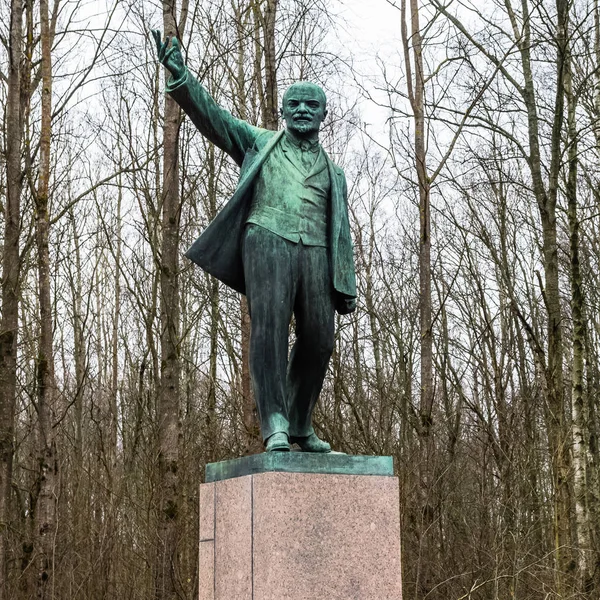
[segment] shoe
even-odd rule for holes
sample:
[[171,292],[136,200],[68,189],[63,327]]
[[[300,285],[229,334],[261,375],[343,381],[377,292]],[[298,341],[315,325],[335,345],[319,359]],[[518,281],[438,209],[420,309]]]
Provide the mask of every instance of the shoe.
[[303,452],[322,453],[331,453],[331,447],[329,443],[320,439],[314,432],[310,435],[305,437],[291,437],[290,442],[298,445]]
[[286,452],[290,452],[290,445],[287,434],[283,432],[277,432],[270,436],[266,441],[266,452],[281,451]]

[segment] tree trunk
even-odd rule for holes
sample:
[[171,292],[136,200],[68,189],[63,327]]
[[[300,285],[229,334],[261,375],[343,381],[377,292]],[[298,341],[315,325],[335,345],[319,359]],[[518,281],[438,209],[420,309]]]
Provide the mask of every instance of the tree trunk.
[[420,411],[422,434],[426,438],[430,434],[433,402],[432,319],[431,296],[431,248],[430,225],[430,185],[426,162],[426,138],[424,104],[425,98],[422,47],[419,19],[418,0],[410,0],[411,11],[412,41],[415,73],[413,102],[414,122],[415,159],[419,190],[420,235],[419,256],[420,323],[421,341],[421,380]]
[[[179,305],[178,262],[179,240],[180,202],[178,168],[180,108],[168,94],[165,99],[163,134],[163,177],[161,194],[162,218],[162,235],[160,257],[160,330],[161,364],[157,414],[159,445],[159,489],[158,546],[155,579],[155,599],[160,600],[171,600],[177,598],[177,534],[179,505],[178,482],[180,421],[179,406],[180,395],[179,384],[180,366],[179,351]],[[175,0],[163,0],[163,23],[165,36],[180,38],[183,32],[178,29],[176,21],[177,8]]]
[[563,597],[570,594],[575,567],[571,534],[572,493],[571,480],[571,451],[569,427],[565,402],[563,368],[562,320],[559,286],[556,208],[558,187],[558,175],[561,161],[562,145],[561,141],[564,117],[564,79],[565,61],[569,46],[567,33],[569,1],[565,0],[556,0],[557,18],[556,30],[557,52],[557,88],[553,122],[549,189],[541,213],[543,237],[543,255],[545,275],[545,294],[548,316],[547,380],[548,384],[549,432],[554,482],[555,528],[555,538],[557,562],[556,580],[558,596]]
[[590,456],[590,431],[587,399],[584,393],[584,368],[586,345],[585,305],[580,264],[580,239],[577,203],[578,145],[576,114],[577,104],[573,89],[572,74],[572,58],[569,49],[565,59],[564,87],[567,104],[568,150],[568,167],[566,189],[570,244],[571,311],[573,327],[572,342],[571,397],[573,418],[573,454],[574,494],[577,538],[578,586],[580,592],[594,595],[594,569],[592,547],[593,531],[590,516],[589,502],[590,496],[588,471],[591,465]]
[[19,241],[21,228],[20,219],[20,201],[22,188],[21,151],[22,127],[22,115],[20,106],[21,88],[21,70],[23,6],[21,0],[12,0],[9,39],[9,68],[7,86],[6,111],[6,144],[7,194],[5,206],[4,243],[2,251],[2,317],[0,323],[0,581],[0,600],[9,600],[8,571],[8,535],[11,516],[10,505],[14,443],[14,429],[16,394],[16,381],[20,271]]
[[[121,215],[122,207],[123,188],[122,177],[119,175],[118,182],[115,231],[116,229],[115,254],[114,305],[112,328],[111,369],[111,380],[109,396],[110,419],[109,448],[111,463],[110,468],[114,470],[117,465],[118,443],[118,399],[119,377],[119,329],[121,306],[121,268],[122,246],[122,219]],[[119,169],[123,165],[121,153],[121,147],[119,147]]]
[[51,54],[52,38],[50,28],[48,0],[40,0],[42,95],[41,104],[40,163],[37,189],[35,193],[36,225],[36,240],[38,256],[38,274],[40,321],[40,335],[37,364],[37,401],[38,423],[37,440],[39,491],[36,508],[37,586],[37,598],[43,599],[52,597],[54,546],[57,525],[56,510],[58,467],[54,429],[56,394],[53,347],[53,326],[50,281],[49,232],[49,211],[48,206],[49,192],[52,106],[52,67]]
[[[420,444],[420,459],[421,515],[423,536],[418,581],[415,589],[425,595],[431,590],[433,583],[433,571],[430,567],[432,559],[433,543],[431,539],[434,511],[432,506],[433,486],[433,453],[434,443],[432,431],[433,387],[432,318],[431,285],[430,189],[430,183],[426,161],[427,157],[425,123],[425,83],[418,0],[410,0],[411,35],[409,40],[406,22],[406,0],[401,0],[402,20],[401,24],[408,93],[414,120],[414,154],[419,196],[419,307],[420,329],[420,398],[418,427]],[[410,60],[410,46],[412,46],[412,54],[414,66],[414,80]]]
[[261,100],[261,110],[264,128],[277,131],[279,122],[278,107],[277,68],[276,59],[275,32],[276,19],[278,4],[278,0],[265,0],[265,7],[263,15],[263,35],[265,68],[264,83],[264,99]]
[[[217,398],[217,365],[219,348],[218,337],[219,332],[220,312],[219,281],[214,277],[207,275],[209,291],[210,313],[210,347],[209,370],[209,385],[207,397],[206,418],[206,450],[205,454],[206,460],[211,462],[217,459],[217,420],[216,416]],[[208,170],[207,181],[207,195],[209,206],[208,220],[212,221],[217,213],[217,192],[215,182],[216,176],[215,149],[213,144],[209,144],[206,159],[206,166]]]

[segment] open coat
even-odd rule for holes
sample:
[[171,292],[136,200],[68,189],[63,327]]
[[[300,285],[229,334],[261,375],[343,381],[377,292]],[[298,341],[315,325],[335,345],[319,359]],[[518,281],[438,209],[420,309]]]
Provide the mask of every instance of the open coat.
[[[201,133],[216,145],[230,155],[241,168],[239,181],[234,194],[205,230],[186,253],[186,257],[227,285],[245,295],[245,282],[241,248],[242,238],[252,199],[254,181],[269,153],[282,138],[284,131],[277,132],[255,127],[244,121],[235,118],[227,111],[219,106],[195,78],[187,72],[184,77],[167,85],[167,91],[188,115]],[[352,312],[356,305],[356,288],[354,262],[347,207],[347,185],[343,171],[327,157],[331,187],[328,220],[328,234],[332,283],[335,294],[335,309],[342,314]]]

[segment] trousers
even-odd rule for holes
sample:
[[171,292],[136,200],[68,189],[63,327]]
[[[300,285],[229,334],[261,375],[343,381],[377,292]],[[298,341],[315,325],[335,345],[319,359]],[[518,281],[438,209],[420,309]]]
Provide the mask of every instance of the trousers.
[[[257,225],[248,224],[245,231],[242,250],[248,306],[251,322],[249,363],[254,395],[257,406],[263,440],[278,432],[285,432],[291,437],[304,437],[313,434],[312,414],[323,384],[334,343],[334,297],[328,248],[291,242]],[[295,341],[289,354],[289,334],[292,314],[295,318]]]

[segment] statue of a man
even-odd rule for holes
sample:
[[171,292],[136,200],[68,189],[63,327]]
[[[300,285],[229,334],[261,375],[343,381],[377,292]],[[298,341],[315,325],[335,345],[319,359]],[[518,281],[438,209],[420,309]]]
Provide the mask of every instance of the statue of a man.
[[[204,136],[230,155],[241,168],[239,183],[233,196],[186,253],[187,257],[218,279],[246,296],[251,320],[250,351],[250,372],[266,451],[290,451],[290,443],[297,443],[303,451],[324,453],[332,451],[330,445],[316,436],[312,424],[312,414],[321,389],[334,344],[334,315],[353,312],[356,305],[356,283],[347,206],[347,187],[343,171],[333,163],[319,144],[318,135],[321,123],[327,115],[325,94],[321,88],[309,82],[296,82],[285,92],[281,112],[287,128],[279,132],[262,129],[236,118],[218,105],[201,85],[186,69],[177,39],[163,41],[160,32],[153,30],[159,61],[172,73],[166,90],[177,102]],[[288,335],[292,314],[296,321],[296,340],[288,360]]]

